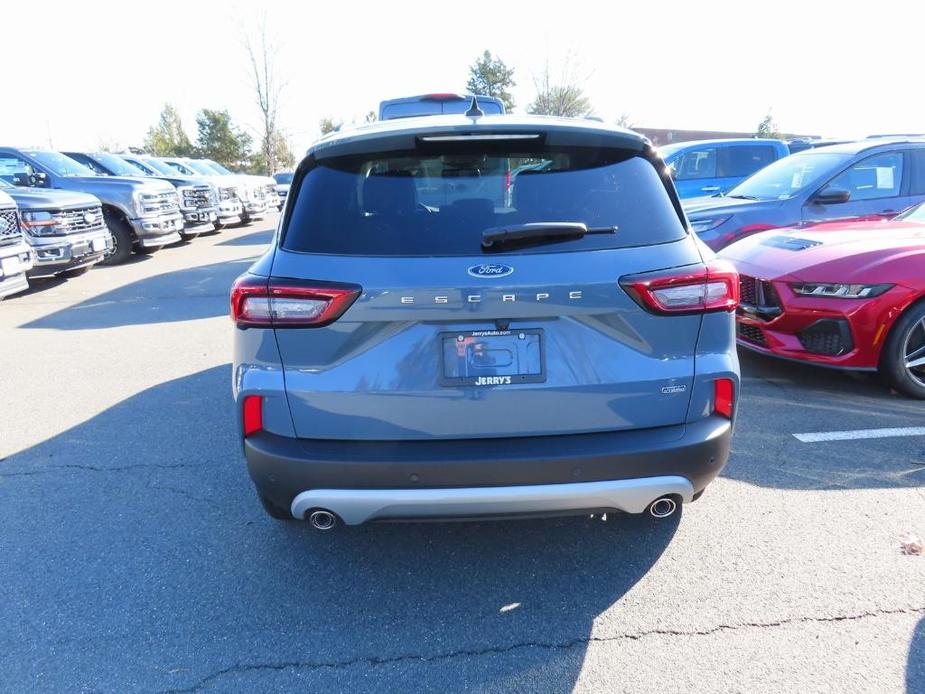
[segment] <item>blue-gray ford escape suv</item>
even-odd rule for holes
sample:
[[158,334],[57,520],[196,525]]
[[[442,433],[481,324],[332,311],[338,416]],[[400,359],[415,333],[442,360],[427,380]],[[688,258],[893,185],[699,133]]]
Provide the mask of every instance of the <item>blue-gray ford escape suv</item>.
[[[231,287],[231,313],[235,325],[233,387],[246,462],[264,507],[273,517],[307,519],[318,529],[376,520],[504,517],[613,511],[667,515],[698,496],[723,467],[728,455],[739,383],[734,330],[739,278],[687,230],[685,218],[664,165],[644,137],[589,121],[474,114],[405,119],[333,134],[313,145],[295,173],[285,210],[271,248]],[[536,163],[512,179],[510,171]]]

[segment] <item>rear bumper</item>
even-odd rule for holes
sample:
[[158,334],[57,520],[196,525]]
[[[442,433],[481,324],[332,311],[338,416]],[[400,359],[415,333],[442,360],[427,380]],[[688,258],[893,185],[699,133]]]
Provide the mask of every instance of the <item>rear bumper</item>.
[[[262,432],[243,441],[248,470],[259,492],[279,507],[299,510],[335,501],[361,521],[383,518],[497,515],[613,509],[640,513],[655,497],[671,492],[688,501],[718,475],[728,459],[732,423],[718,416],[686,425],[634,431],[503,439],[412,441],[339,441],[292,439]],[[588,487],[586,483],[609,483],[622,482]]]
[[295,518],[303,520],[311,509],[323,509],[335,513],[346,525],[355,525],[374,520],[407,519],[488,517],[616,510],[632,513],[642,513],[652,501],[666,495],[678,496],[684,503],[692,500],[694,492],[689,480],[675,475],[637,479],[543,485],[436,489],[393,489],[371,490],[320,489],[301,492],[293,501],[289,509]]

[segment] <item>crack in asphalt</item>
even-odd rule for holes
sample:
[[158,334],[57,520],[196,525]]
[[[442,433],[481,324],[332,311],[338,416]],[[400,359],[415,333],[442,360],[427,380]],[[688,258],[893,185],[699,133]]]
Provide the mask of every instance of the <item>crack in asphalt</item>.
[[217,503],[212,499],[204,497],[199,497],[186,490],[180,488],[169,486],[154,485],[150,488],[154,489],[171,492],[189,499],[195,502],[205,504],[217,509],[223,508],[223,505]]
[[111,467],[76,464],[49,465],[39,470],[12,472],[0,472],[0,478],[49,474],[64,470],[76,470],[98,472],[120,472],[138,469],[177,469],[202,467],[201,464],[179,463],[175,464],[141,464]]
[[280,671],[290,669],[312,670],[337,669],[360,665],[378,666],[413,661],[426,663],[443,661],[463,657],[475,657],[508,653],[517,650],[531,648],[551,650],[567,650],[592,643],[607,643],[627,640],[635,641],[658,636],[681,637],[700,637],[728,631],[775,628],[797,624],[816,623],[822,624],[861,620],[885,616],[925,614],[925,606],[907,608],[881,609],[846,615],[811,617],[796,617],[764,622],[746,622],[735,624],[721,624],[709,629],[688,631],[682,630],[658,629],[634,633],[617,634],[610,636],[591,636],[556,642],[529,641],[477,649],[464,649],[428,655],[424,654],[406,654],[386,657],[364,656],[337,661],[286,661],[274,663],[260,663],[238,664],[212,672],[187,688],[161,690],[160,694],[191,694],[201,691],[213,681],[230,674],[260,671]]

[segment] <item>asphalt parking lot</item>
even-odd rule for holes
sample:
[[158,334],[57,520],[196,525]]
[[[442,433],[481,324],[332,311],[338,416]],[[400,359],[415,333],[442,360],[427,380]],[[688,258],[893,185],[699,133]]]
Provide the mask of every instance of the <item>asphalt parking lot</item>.
[[271,220],[261,227],[232,230],[71,280],[50,282],[0,304],[0,337],[3,364],[0,460],[0,692],[440,691],[925,691],[925,557],[904,556],[897,547],[901,532],[925,533],[925,436],[802,443],[794,433],[922,426],[925,404],[891,394],[872,378],[839,374],[743,355],[744,390],[731,461],[702,499],[667,521],[625,516],[490,523],[374,525],[322,534],[303,524],[273,522],[260,508],[246,473],[233,428],[227,288],[270,238]]

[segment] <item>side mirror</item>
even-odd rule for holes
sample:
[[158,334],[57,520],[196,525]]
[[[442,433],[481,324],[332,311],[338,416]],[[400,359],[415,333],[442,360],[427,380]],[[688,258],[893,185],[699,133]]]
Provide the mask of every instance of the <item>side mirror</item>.
[[29,187],[31,184],[31,178],[29,174],[24,172],[17,172],[12,174],[12,185],[20,187]]
[[841,204],[849,201],[851,196],[849,191],[844,189],[829,187],[817,192],[812,199],[812,203],[823,205]]

